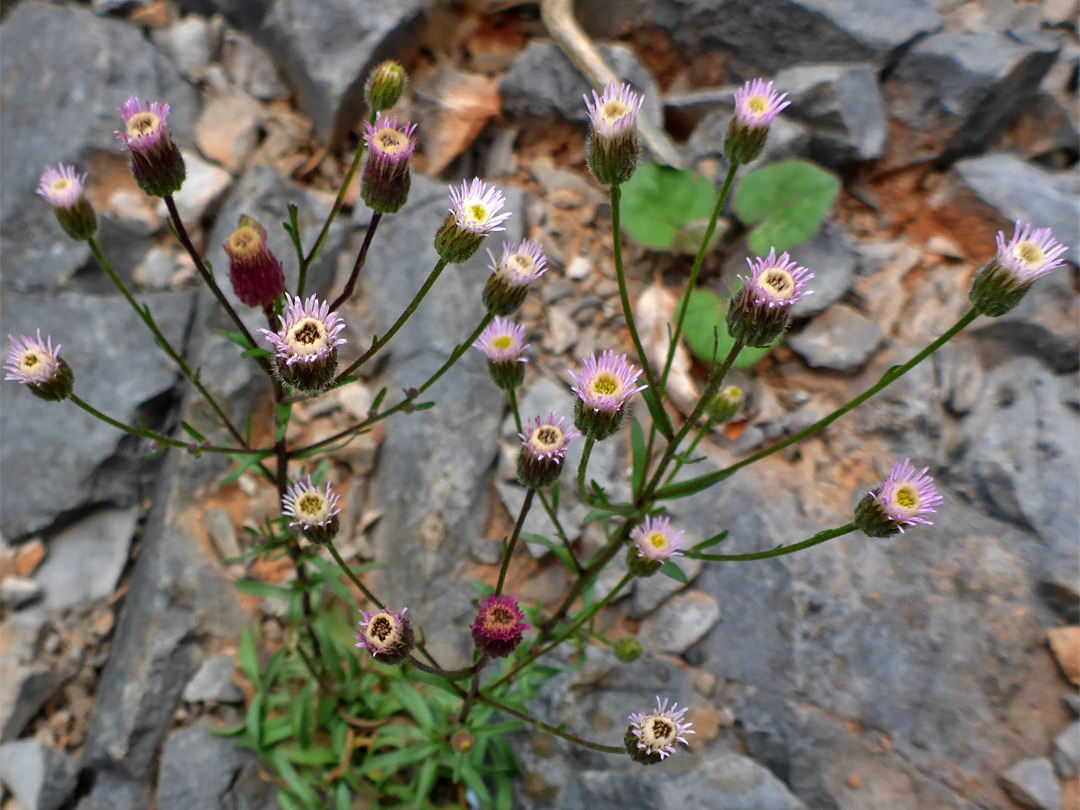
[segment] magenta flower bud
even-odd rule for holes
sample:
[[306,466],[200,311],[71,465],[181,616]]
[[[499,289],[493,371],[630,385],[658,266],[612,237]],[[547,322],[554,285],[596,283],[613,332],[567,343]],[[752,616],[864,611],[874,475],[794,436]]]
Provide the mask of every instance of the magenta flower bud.
[[314,294],[305,303],[298,297],[291,297],[286,293],[286,310],[280,317],[280,327],[277,333],[264,329],[259,330],[276,349],[276,370],[280,379],[298,392],[313,394],[321,392],[332,380],[338,364],[337,347],[348,341],[338,336],[346,325],[336,313],[330,312],[328,303],[320,303]]
[[180,151],[172,141],[166,125],[166,120],[170,109],[168,104],[157,102],[143,104],[137,97],[131,97],[120,110],[125,126],[125,131],[116,134],[123,143],[123,149],[129,153],[132,172],[137,183],[144,192],[151,196],[166,197],[180,190],[186,175],[186,169]]
[[500,213],[507,203],[504,196],[496,187],[490,187],[477,177],[471,183],[463,182],[460,189],[450,187],[451,209],[435,236],[435,248],[441,258],[451,264],[462,263],[472,257],[489,233],[506,230],[500,226],[512,216],[512,212]]
[[572,389],[578,396],[575,406],[575,424],[582,434],[597,441],[606,439],[617,431],[622,421],[625,402],[636,393],[643,390],[648,386],[637,386],[636,382],[642,371],[628,362],[626,355],[616,355],[612,350],[604,351],[598,361],[593,352],[583,362],[580,372],[567,371],[577,384]]
[[494,315],[506,316],[514,313],[522,304],[526,297],[529,285],[543,275],[546,270],[546,258],[539,243],[525,240],[513,251],[509,243],[504,242],[502,256],[497,262],[489,250],[492,273],[483,291],[482,300],[488,312]]
[[547,486],[555,482],[559,476],[564,462],[569,442],[581,435],[573,426],[566,427],[564,419],[553,410],[546,419],[537,416],[525,423],[525,431],[519,435],[522,441],[517,464],[518,477],[526,487],[537,489]]
[[735,93],[735,114],[729,125],[724,146],[725,157],[733,164],[745,164],[755,159],[760,153],[765,143],[769,126],[781,111],[789,105],[786,94],[778,94],[773,88],[773,83],[758,79],[748,82]]
[[625,83],[617,85],[612,80],[600,96],[593,90],[591,103],[587,94],[583,96],[589,113],[590,129],[586,145],[586,159],[591,172],[600,183],[606,185],[618,185],[630,179],[636,167],[639,148],[637,130],[637,117],[644,99],[643,95],[635,92]]
[[934,513],[943,500],[935,488],[932,477],[927,474],[928,467],[917,472],[908,458],[894,466],[889,475],[881,485],[864,496],[855,509],[854,521],[857,527],[870,537],[884,537],[903,532],[905,527],[917,525],[933,525],[923,516]]
[[501,596],[489,595],[480,601],[476,618],[472,630],[472,635],[476,648],[483,654],[491,658],[500,658],[508,656],[519,644],[525,632],[531,626],[524,622],[524,615],[520,609],[516,599],[510,596]]
[[374,211],[387,214],[395,213],[403,207],[407,199],[411,183],[409,161],[417,143],[415,135],[416,125],[405,122],[399,126],[396,117],[389,117],[380,113],[374,125],[366,124],[365,139],[367,151],[361,175],[360,193],[366,204]]
[[327,482],[322,488],[314,486],[310,476],[293,481],[287,489],[282,500],[282,512],[291,519],[289,526],[313,543],[321,544],[333,539],[340,528],[338,496]]
[[407,84],[408,76],[402,65],[396,61],[388,60],[375,67],[369,75],[365,83],[365,100],[370,110],[377,113],[387,110],[393,107],[400,98]]
[[412,648],[414,636],[410,623],[403,617],[408,608],[403,608],[399,614],[385,609],[372,613],[361,612],[361,620],[356,637],[356,647],[368,649],[374,660],[384,664],[399,664],[407,658]]
[[654,764],[661,761],[675,752],[677,741],[687,745],[686,735],[696,733],[691,729],[692,723],[684,719],[688,708],[678,709],[676,702],[669,710],[667,698],[662,701],[657,696],[657,709],[648,713],[636,713],[629,715],[630,725],[624,738],[624,744],[631,758],[642,764]]
[[473,347],[481,351],[487,357],[489,373],[496,386],[504,390],[512,390],[521,385],[524,378],[526,360],[522,353],[531,345],[525,343],[525,327],[506,318],[497,317],[481,333],[477,340],[473,343]]
[[57,170],[49,167],[42,175],[37,193],[52,206],[57,219],[65,232],[75,241],[84,241],[93,237],[97,231],[97,222],[95,212],[84,193],[85,174],[79,176],[73,166],[60,164]]
[[814,276],[805,268],[796,265],[785,251],[779,258],[772,249],[767,258],[754,260],[747,259],[751,271],[748,276],[738,276],[744,283],[730,302],[726,318],[730,335],[749,347],[763,348],[772,344],[786,329],[791,306],[813,292],[805,290],[805,283]]
[[628,548],[627,559],[628,570],[637,577],[648,577],[656,573],[664,563],[676,556],[682,556],[683,539],[684,531],[673,531],[669,519],[665,517],[648,518],[631,532],[630,538],[634,543]]
[[971,301],[979,312],[990,317],[997,317],[1009,311],[1019,303],[1035,280],[1062,265],[1062,257],[1067,251],[1067,247],[1053,239],[1051,228],[1034,228],[1032,224],[1022,224],[1017,221],[1012,239],[1006,243],[1004,232],[997,232],[997,255],[975,275],[969,295]]
[[251,217],[241,214],[237,228],[223,246],[229,260],[229,277],[234,293],[245,306],[261,308],[269,307],[284,293],[285,279],[282,264],[272,253],[268,244],[268,230]]
[[468,731],[463,729],[454,733],[451,738],[451,745],[454,751],[461,754],[467,754],[472,751],[475,745],[475,737]]
[[59,355],[61,345],[53,347],[50,336],[43,341],[40,328],[34,338],[25,336],[8,336],[11,343],[5,363],[6,379],[24,385],[36,396],[47,401],[62,401],[72,393],[74,378],[72,370]]

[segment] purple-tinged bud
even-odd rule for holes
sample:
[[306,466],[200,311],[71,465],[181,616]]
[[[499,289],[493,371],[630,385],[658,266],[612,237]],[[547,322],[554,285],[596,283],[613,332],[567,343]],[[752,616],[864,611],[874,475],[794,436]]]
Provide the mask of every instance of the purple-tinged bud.
[[47,401],[62,401],[72,393],[74,379],[73,371],[59,355],[61,345],[52,346],[51,337],[43,339],[39,328],[35,338],[27,336],[8,336],[11,343],[5,363],[6,380],[14,381],[26,386],[36,396]]
[[180,151],[172,141],[166,125],[166,120],[170,109],[168,104],[157,102],[142,104],[138,98],[132,96],[120,110],[125,126],[125,131],[116,133],[130,157],[131,170],[138,185],[148,195],[160,197],[170,196],[180,190],[186,175],[185,165]]
[[322,544],[334,539],[340,527],[339,497],[327,482],[322,488],[314,486],[310,476],[293,481],[287,489],[282,500],[282,512],[291,519],[289,526],[313,543]]
[[378,113],[392,108],[400,98],[407,84],[408,78],[407,73],[401,64],[392,60],[388,60],[375,67],[370,73],[365,83],[365,101],[372,112]]
[[489,373],[496,386],[503,390],[512,390],[520,386],[524,378],[526,360],[522,353],[531,345],[525,343],[525,327],[506,318],[497,317],[482,332],[472,346],[487,356]]
[[504,242],[502,257],[497,262],[489,250],[492,273],[483,291],[482,300],[488,312],[494,315],[503,316],[513,314],[524,302],[530,285],[546,272],[546,258],[539,243],[525,240],[513,251],[509,243]]
[[627,558],[627,566],[630,573],[638,577],[649,577],[656,573],[664,563],[676,556],[682,556],[683,531],[674,531],[668,518],[659,517],[647,519],[632,531],[630,536],[633,544],[628,547]]
[[636,167],[639,148],[637,130],[637,117],[643,102],[643,95],[635,92],[626,84],[617,85],[614,81],[608,84],[600,96],[593,90],[591,102],[587,94],[583,96],[589,113],[590,129],[586,145],[586,160],[592,174],[602,185],[618,185],[630,179]]
[[903,532],[905,527],[917,525],[933,525],[923,516],[934,513],[943,500],[935,488],[932,477],[927,474],[928,468],[917,471],[908,458],[892,467],[890,474],[882,484],[864,496],[855,509],[854,522],[861,531],[871,537],[884,537]]
[[575,403],[575,426],[587,437],[600,441],[614,434],[622,423],[625,402],[634,394],[643,390],[648,386],[637,386],[636,382],[642,371],[628,362],[626,355],[615,355],[613,350],[604,351],[598,361],[593,352],[584,360],[580,372],[568,371],[576,384],[572,389],[578,397]]
[[730,302],[726,320],[730,335],[748,347],[763,348],[770,346],[786,329],[791,307],[811,292],[805,289],[805,283],[814,276],[805,268],[797,265],[786,252],[777,257],[772,249],[767,257],[754,262],[747,258],[751,271],[748,276],[739,276],[743,284]]
[[451,738],[451,745],[454,751],[461,754],[468,754],[473,748],[475,744],[475,738],[471,733],[463,729],[454,733]]
[[456,264],[466,261],[474,255],[486,237],[493,232],[506,230],[500,226],[512,216],[512,212],[499,213],[507,203],[504,196],[496,187],[490,187],[477,177],[471,183],[463,182],[461,188],[450,187],[451,209],[435,236],[435,247],[439,256],[448,263]]
[[519,644],[525,632],[531,626],[524,621],[524,616],[514,597],[489,595],[480,601],[476,618],[472,630],[472,635],[476,648],[483,654],[491,658],[500,658],[508,656]]
[[759,155],[766,141],[769,126],[781,111],[789,105],[786,94],[778,94],[773,88],[773,83],[758,79],[748,82],[735,93],[735,114],[729,125],[724,146],[725,157],[733,164],[744,164],[752,161]]
[[1032,224],[1023,224],[1017,221],[1012,239],[1006,243],[1004,232],[997,232],[997,255],[976,274],[968,297],[980,313],[992,317],[1000,316],[1015,307],[1025,295],[1034,281],[1062,264],[1062,257],[1067,251],[1067,247],[1053,239],[1051,228],[1034,228]]
[[564,427],[565,420],[554,411],[545,419],[537,416],[525,423],[525,431],[519,435],[522,441],[517,464],[517,473],[522,484],[532,489],[543,488],[555,482],[559,477],[565,458],[569,442],[581,435],[574,427]]
[[86,174],[79,175],[72,166],[60,164],[57,170],[49,167],[42,175],[37,193],[45,199],[53,208],[57,219],[68,236],[77,241],[84,241],[93,237],[97,231],[97,222],[94,209],[85,196],[84,189]]
[[385,609],[375,613],[360,612],[362,617],[356,637],[357,641],[356,647],[368,649],[374,660],[384,664],[399,664],[407,658],[411,650],[413,642],[413,632],[410,623],[403,617],[408,608],[403,608],[399,614]]
[[306,302],[286,294],[286,310],[280,317],[280,327],[277,333],[264,329],[259,330],[276,348],[276,370],[280,379],[298,392],[313,394],[321,392],[332,380],[338,364],[337,347],[348,341],[338,336],[346,325],[337,314],[329,311],[329,304],[319,302],[314,294]]
[[241,214],[237,228],[223,246],[229,260],[229,277],[234,292],[239,300],[248,307],[264,308],[274,303],[285,292],[285,277],[281,262],[274,256],[269,247],[267,229],[251,217]]
[[676,702],[669,710],[667,698],[662,701],[657,696],[657,709],[648,713],[636,713],[629,715],[630,725],[624,738],[625,747],[632,759],[642,764],[654,764],[661,761],[675,752],[677,741],[689,745],[684,735],[696,733],[690,728],[693,723],[683,720],[688,708],[678,709]]
[[739,387],[731,385],[722,388],[708,405],[707,412],[709,420],[717,424],[722,424],[731,420],[739,411],[743,402],[743,392]]
[[625,637],[620,639],[615,643],[613,651],[616,658],[623,663],[631,663],[637,660],[641,656],[643,651],[640,643],[635,638],[629,637]]
[[409,161],[417,143],[415,135],[416,125],[405,122],[399,127],[396,117],[389,117],[379,113],[374,125],[366,124],[365,140],[367,152],[361,174],[360,194],[367,206],[378,213],[393,214],[403,207],[407,199],[411,183]]

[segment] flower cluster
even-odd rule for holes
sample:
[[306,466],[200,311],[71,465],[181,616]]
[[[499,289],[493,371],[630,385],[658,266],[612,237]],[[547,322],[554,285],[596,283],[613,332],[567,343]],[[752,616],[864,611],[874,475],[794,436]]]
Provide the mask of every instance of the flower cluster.
[[234,292],[238,299],[247,306],[261,308],[270,307],[285,291],[285,278],[282,264],[269,248],[267,228],[249,216],[241,215],[236,228],[223,246],[229,260],[229,278]]
[[463,182],[460,189],[450,186],[451,208],[435,237],[435,247],[439,256],[448,263],[455,264],[465,262],[474,255],[489,234],[505,230],[502,225],[512,216],[512,212],[501,213],[506,204],[506,197],[496,188],[488,185],[478,178],[474,178],[471,183]]
[[97,233],[97,222],[95,213],[84,192],[86,174],[79,175],[73,166],[61,164],[57,169],[47,168],[41,178],[37,193],[53,207],[57,219],[64,230],[72,239],[82,242],[91,238]]
[[667,517],[649,517],[632,531],[630,537],[633,543],[628,549],[627,558],[628,570],[637,577],[649,577],[661,568],[664,563],[676,556],[682,556],[684,530],[674,531]]
[[644,99],[643,95],[633,91],[629,85],[610,82],[600,96],[593,90],[591,102],[586,93],[584,100],[588,110],[590,129],[586,146],[586,158],[590,170],[599,183],[606,185],[618,185],[630,179],[636,167],[638,151],[637,118]]
[[360,194],[367,206],[377,213],[394,214],[404,206],[410,189],[411,181],[409,162],[417,144],[415,124],[406,123],[398,124],[397,118],[380,113],[374,124],[367,124],[364,137],[367,153],[361,175]]
[[340,509],[338,505],[339,498],[328,483],[321,488],[314,485],[310,475],[292,482],[286,490],[282,500],[282,512],[291,519],[290,526],[311,542],[319,544],[332,540],[336,535],[340,526]]
[[523,382],[526,358],[522,356],[530,344],[525,343],[525,327],[507,318],[496,317],[484,330],[472,345],[486,356],[491,377],[498,388],[505,390],[513,390]]
[[631,364],[625,355],[617,355],[609,349],[598,360],[593,352],[584,360],[580,371],[568,370],[575,383],[572,389],[578,398],[575,404],[575,424],[584,435],[595,440],[602,440],[612,435],[618,430],[623,418],[624,406],[630,397],[646,388],[635,384],[643,372]]
[[383,664],[399,664],[407,658],[411,650],[414,636],[410,623],[403,617],[408,608],[404,608],[398,613],[384,609],[374,613],[361,612],[361,621],[356,637],[356,647],[367,649],[371,654],[373,659]]
[[524,620],[524,615],[514,597],[490,595],[480,601],[472,630],[472,637],[477,650],[490,658],[500,658],[508,656],[517,646],[530,626]]
[[1004,231],[997,234],[997,252],[994,258],[975,275],[969,296],[979,313],[992,317],[1000,316],[1017,305],[1037,279],[1061,266],[1066,247],[1054,239],[1050,228],[1036,228],[1031,224],[1016,222],[1012,240],[1006,241]]
[[724,154],[732,164],[739,165],[750,162],[756,158],[764,147],[769,127],[780,112],[790,104],[785,95],[775,92],[772,82],[756,79],[747,83],[735,92],[735,113],[729,125],[724,146]]
[[647,713],[634,713],[629,715],[630,725],[624,738],[624,744],[632,759],[642,764],[655,764],[674,753],[678,742],[688,745],[686,735],[695,733],[691,728],[692,723],[684,719],[688,708],[678,709],[677,702],[668,709],[668,700],[657,697],[657,706],[655,710]]
[[73,388],[74,376],[70,367],[59,355],[61,345],[53,346],[51,337],[43,339],[39,328],[35,338],[26,336],[15,337],[9,334],[10,347],[5,363],[5,379],[25,385],[33,394],[46,401],[58,401],[68,398]]
[[743,283],[731,300],[726,320],[730,335],[750,348],[762,348],[770,346],[783,332],[787,325],[791,307],[812,292],[805,289],[806,282],[815,277],[806,268],[798,266],[786,252],[777,257],[774,249],[765,259],[757,258],[756,262],[747,259],[750,269],[749,276],[738,276]]
[[137,97],[131,97],[120,110],[125,130],[116,134],[129,154],[131,167],[136,182],[145,193],[152,196],[167,197],[180,190],[186,175],[185,165],[179,150],[172,140],[166,124],[170,108],[168,104],[156,102],[141,103]]
[[524,301],[530,284],[540,278],[546,270],[546,258],[539,244],[525,239],[514,250],[509,243],[504,242],[502,256],[497,262],[489,250],[491,261],[491,274],[484,289],[482,299],[485,307],[491,315],[506,316],[518,310]]
[[338,364],[337,347],[346,343],[345,339],[339,336],[345,325],[336,313],[330,312],[328,303],[320,303],[314,294],[306,302],[286,294],[287,307],[280,317],[280,328],[276,333],[266,329],[259,330],[276,349],[276,370],[281,380],[299,392],[312,394],[321,392],[331,381]]
[[535,489],[547,486],[555,482],[559,476],[565,459],[569,442],[581,435],[573,426],[565,426],[565,419],[553,411],[545,418],[537,416],[525,423],[524,430],[519,436],[522,442],[517,463],[517,473],[520,480],[526,487]]
[[934,513],[943,500],[936,489],[927,467],[918,472],[908,459],[893,466],[890,474],[880,486],[870,491],[856,506],[854,521],[858,528],[870,537],[885,537],[904,531],[905,527],[920,525],[933,525],[925,516]]

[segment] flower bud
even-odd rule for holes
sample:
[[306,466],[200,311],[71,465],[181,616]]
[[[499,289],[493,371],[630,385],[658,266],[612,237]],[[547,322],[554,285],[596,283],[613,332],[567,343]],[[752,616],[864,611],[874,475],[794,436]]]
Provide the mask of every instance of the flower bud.
[[864,496],[855,509],[854,522],[861,531],[871,537],[884,537],[903,532],[905,527],[916,525],[933,525],[923,516],[933,513],[943,500],[937,492],[927,468],[917,472],[908,458],[894,466],[888,477],[881,485]]
[[151,196],[164,197],[172,195],[182,187],[186,173],[184,162],[179,150],[172,141],[166,125],[166,120],[169,113],[169,105],[157,102],[143,104],[137,97],[131,97],[120,110],[125,126],[125,131],[116,134],[123,143],[123,149],[129,153],[131,169],[136,182],[144,192]]
[[365,83],[365,99],[370,111],[378,113],[392,108],[400,98],[407,84],[408,76],[402,65],[396,61],[388,60],[375,67],[370,73]]
[[599,361],[592,352],[584,361],[580,372],[568,371],[576,384],[572,389],[579,396],[575,403],[575,424],[582,434],[597,441],[606,439],[617,431],[622,421],[625,404],[629,398],[646,387],[635,384],[642,371],[629,363],[625,355],[616,355],[612,350],[603,352]]
[[451,738],[451,745],[454,751],[461,754],[469,754],[475,745],[475,737],[468,731],[463,729],[454,733]]
[[241,214],[237,228],[223,246],[229,260],[229,277],[234,293],[241,302],[249,307],[262,308],[270,306],[285,292],[285,279],[282,264],[269,249],[267,229],[251,217]]
[[334,539],[340,528],[338,497],[328,482],[322,489],[313,485],[310,475],[302,479],[296,480],[287,488],[282,500],[282,510],[285,515],[291,518],[290,527],[305,537],[311,543],[322,544]]
[[367,206],[377,213],[394,214],[403,207],[407,199],[411,184],[409,161],[416,146],[415,124],[403,123],[399,128],[396,117],[388,117],[380,113],[374,125],[366,124],[365,142],[368,148],[361,174],[360,194]]
[[280,317],[280,330],[276,333],[263,328],[259,330],[276,349],[276,372],[280,380],[298,392],[310,394],[320,393],[333,379],[338,363],[337,347],[347,342],[338,335],[346,326],[336,313],[330,312],[328,303],[320,303],[314,294],[305,303],[298,296],[291,298],[286,294],[287,307]]
[[800,267],[785,252],[778,258],[772,249],[765,259],[758,258],[756,263],[747,258],[751,271],[749,276],[739,276],[743,284],[731,300],[726,318],[729,334],[750,348],[764,348],[769,346],[786,330],[790,308],[811,292],[804,290],[806,282],[814,276],[806,268]]
[[657,696],[657,707],[655,711],[644,713],[636,713],[629,715],[630,725],[624,737],[624,744],[631,758],[643,765],[654,764],[661,761],[675,752],[677,741],[689,745],[684,735],[696,733],[690,728],[693,723],[683,720],[688,708],[678,709],[676,702],[668,710],[668,699],[662,701]]
[[791,103],[786,100],[786,94],[778,94],[773,88],[773,83],[757,79],[747,83],[735,93],[735,114],[729,125],[724,146],[724,153],[731,164],[739,165],[751,162],[759,155],[766,141],[769,126],[779,113]]
[[435,236],[435,247],[438,254],[445,261],[453,264],[465,262],[473,256],[490,233],[506,230],[500,226],[512,216],[512,212],[499,213],[506,203],[504,195],[495,187],[490,187],[477,177],[471,183],[463,182],[461,188],[450,187],[451,209]]
[[95,212],[84,193],[85,174],[79,176],[72,166],[61,164],[57,169],[47,168],[41,178],[37,193],[45,199],[53,208],[58,221],[68,236],[77,241],[84,241],[93,237],[97,231],[97,222]]
[[719,391],[709,404],[707,411],[708,417],[713,423],[722,424],[731,420],[741,408],[743,400],[743,393],[741,389],[733,385],[725,387]]
[[47,401],[60,401],[66,399],[73,390],[74,375],[70,367],[59,355],[61,345],[53,346],[49,337],[43,341],[40,328],[34,338],[24,335],[17,338],[9,334],[10,347],[5,363],[6,379],[26,386],[35,396]]
[[504,390],[512,390],[522,384],[526,360],[521,354],[530,346],[524,342],[525,334],[525,327],[508,319],[498,317],[486,328],[472,346],[487,356],[489,372],[496,386]]
[[614,646],[614,654],[619,661],[625,663],[631,663],[637,660],[642,654],[642,646],[635,638],[629,637],[625,637],[618,640]]
[[403,608],[399,614],[385,609],[372,613],[361,612],[361,620],[356,637],[356,647],[368,649],[373,659],[381,663],[390,665],[399,664],[407,658],[412,648],[414,636],[410,623],[403,617],[408,608]]
[[499,316],[507,316],[518,310],[526,298],[529,284],[538,279],[546,271],[546,259],[538,243],[525,240],[512,252],[509,243],[504,242],[502,257],[497,263],[489,251],[492,262],[492,272],[483,291],[482,302],[489,313]]
[[590,170],[599,183],[606,185],[618,185],[629,180],[636,167],[639,148],[637,130],[637,116],[643,102],[643,95],[635,92],[626,84],[616,85],[614,81],[607,85],[602,95],[592,92],[592,101],[585,95],[584,99],[589,113],[590,129],[586,145],[586,159]]
[[522,441],[517,464],[518,476],[523,485],[532,489],[543,488],[555,482],[561,473],[569,442],[581,436],[574,427],[564,427],[565,420],[553,410],[546,420],[538,416],[526,423],[524,432],[519,435]]
[[969,295],[976,310],[990,317],[996,317],[1006,313],[1020,302],[1034,281],[1062,264],[1062,256],[1068,251],[1065,246],[1053,239],[1051,228],[1034,229],[1033,225],[1016,222],[1013,238],[1006,244],[1004,232],[997,232],[997,255],[975,275]]
[[480,601],[476,618],[472,630],[472,635],[476,648],[483,654],[491,658],[507,657],[519,644],[525,632],[531,626],[524,622],[524,616],[514,597],[489,595]]

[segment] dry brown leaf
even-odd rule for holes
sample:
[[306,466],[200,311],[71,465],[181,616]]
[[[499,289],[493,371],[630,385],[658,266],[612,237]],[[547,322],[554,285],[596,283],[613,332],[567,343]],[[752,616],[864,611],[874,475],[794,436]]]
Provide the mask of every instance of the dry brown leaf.
[[490,120],[501,113],[501,102],[496,83],[484,75],[460,71],[448,65],[441,65],[418,77],[416,83],[417,112],[428,174],[438,174],[455,158],[471,145]]
[[[658,374],[663,368],[667,353],[669,323],[673,326],[675,309],[678,303],[677,297],[663,287],[658,278],[653,284],[646,288],[636,302],[634,314],[642,343],[649,360]],[[667,383],[668,396],[682,414],[687,415],[693,410],[699,396],[699,391],[690,374],[691,360],[688,350],[680,339],[673,360]]]

